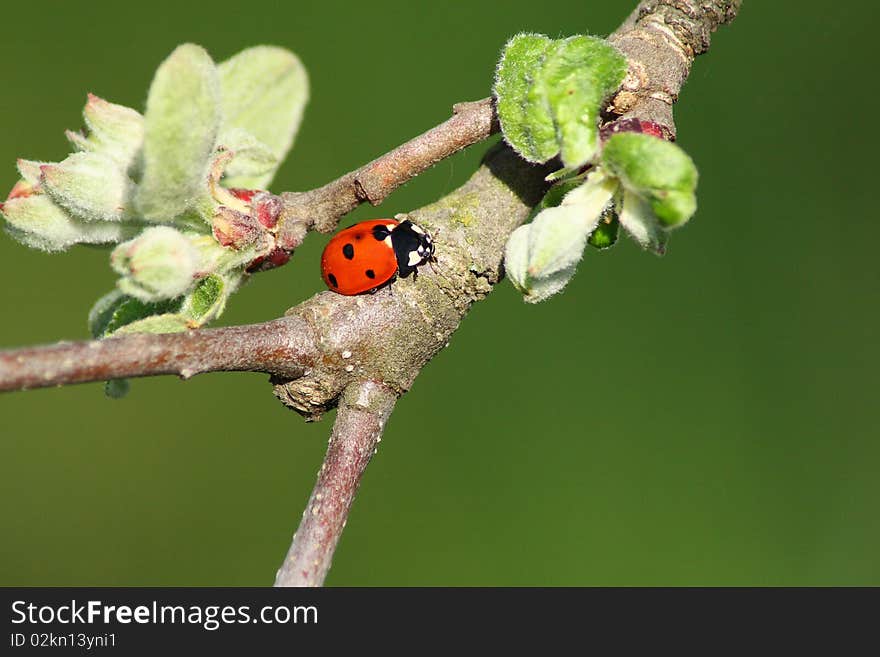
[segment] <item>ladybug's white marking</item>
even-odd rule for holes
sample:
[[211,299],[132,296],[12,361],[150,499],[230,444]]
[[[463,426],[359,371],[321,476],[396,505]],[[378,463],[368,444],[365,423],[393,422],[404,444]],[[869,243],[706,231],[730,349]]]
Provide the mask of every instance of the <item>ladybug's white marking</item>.
[[386,224],[385,227],[389,230],[389,234],[383,241],[388,247],[393,249],[393,246],[391,238],[391,234],[397,226],[399,224]]

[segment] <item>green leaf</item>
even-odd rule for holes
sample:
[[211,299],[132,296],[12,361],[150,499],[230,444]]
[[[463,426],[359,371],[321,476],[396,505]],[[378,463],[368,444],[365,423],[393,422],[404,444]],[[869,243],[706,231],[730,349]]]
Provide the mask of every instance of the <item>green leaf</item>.
[[42,166],[48,164],[47,162],[33,161],[19,158],[16,163],[18,171],[24,180],[32,186],[36,185],[40,182],[40,178],[42,174],[41,169]]
[[644,248],[652,251],[658,255],[664,255],[667,239],[667,234],[662,228],[650,205],[637,194],[627,188],[623,195],[622,207],[619,214],[619,220],[624,229]]
[[619,178],[627,189],[643,198],[650,204],[654,214],[661,224],[668,228],[683,224],[692,216],[696,209],[696,189],[698,178],[697,170],[691,158],[678,146],[670,142],[648,135],[630,132],[613,134],[606,143],[602,155],[602,161],[607,170]]
[[697,207],[696,195],[693,191],[659,190],[653,194],[650,202],[653,210],[661,224],[667,229],[679,226],[688,221],[695,214]]
[[129,206],[134,190],[134,184],[116,161],[109,156],[98,152],[83,152],[70,155],[60,163],[43,165],[41,182],[46,192],[57,203],[71,214],[86,221],[122,221],[129,216]]
[[92,307],[89,312],[88,319],[88,325],[91,336],[96,339],[104,336],[107,332],[107,328],[113,320],[114,315],[121,305],[123,305],[128,297],[118,290],[114,290],[99,298]]
[[16,198],[4,202],[2,213],[8,223],[7,231],[14,239],[27,246],[50,252],[62,251],[77,243],[100,244],[119,242],[132,234],[133,228],[117,223],[94,222],[88,223],[72,218],[59,207],[47,196],[40,194],[33,194],[29,196]]
[[228,173],[227,187],[265,188],[273,177],[278,164],[285,158],[295,139],[309,95],[309,83],[307,74],[299,59],[287,49],[273,46],[257,46],[243,51],[218,65],[222,89],[223,133],[235,129],[243,130],[268,149],[275,157],[276,165],[266,173],[258,174]]
[[[537,303],[561,291],[572,277],[582,256],[588,237],[595,229],[604,210],[612,200],[617,188],[616,181],[595,172],[587,181],[578,184],[564,195],[558,205],[546,207],[540,211],[531,224],[518,228],[511,236],[506,247],[505,267],[514,285],[524,293],[526,302]],[[554,193],[558,193],[571,185],[571,181],[567,181]],[[552,203],[556,200],[545,197],[544,202]]]
[[613,204],[610,204],[603,212],[602,217],[598,225],[588,239],[588,244],[600,250],[607,249],[614,245],[617,241],[619,233],[619,219]]
[[497,100],[497,111],[505,138],[526,160],[543,163],[559,153],[567,171],[573,171],[593,158],[598,148],[598,120],[603,101],[621,84],[626,72],[626,59],[604,40],[588,36],[579,36],[553,41],[543,35],[523,34],[512,38],[505,47],[497,69],[494,90]]
[[112,399],[121,399],[127,395],[130,389],[130,384],[128,379],[115,379],[106,381],[104,391],[106,396]]
[[588,36],[576,36],[556,42],[544,61],[535,86],[539,94],[546,95],[556,128],[562,162],[567,167],[578,167],[592,159],[598,147],[598,120],[602,101],[620,86],[626,72],[626,60],[619,52],[603,40]]
[[[126,320],[130,322],[142,317],[167,311],[169,303],[164,302],[165,309],[156,304],[147,305],[122,293],[118,290],[114,290],[99,299],[93,306],[89,313],[88,320],[89,330],[92,337],[97,339],[102,338],[121,326]],[[113,379],[105,382],[104,392],[106,396],[112,399],[121,399],[128,394],[130,387],[129,379]],[[134,311],[139,308],[140,312]]]
[[576,178],[561,181],[551,186],[537,207],[540,210],[560,205],[567,194],[580,186],[584,183],[584,178]]
[[94,145],[82,131],[65,130],[65,135],[68,140],[75,151],[82,152],[89,152],[94,150]]
[[188,326],[187,319],[181,315],[177,314],[164,314],[160,315],[155,315],[138,320],[125,325],[115,331],[114,335],[123,335],[135,333],[175,333],[187,330]]
[[533,279],[545,278],[561,270],[575,267],[582,257],[587,238],[597,225],[604,209],[613,197],[615,189],[614,182],[596,175],[565,195],[560,206],[548,208],[540,212],[533,221],[529,237],[529,257],[528,274]]
[[89,314],[89,328],[93,338],[100,338],[108,336],[125,326],[152,316],[172,313],[178,310],[181,303],[180,299],[165,301],[157,303],[146,303],[124,294],[117,289],[100,298],[94,305]]
[[83,112],[84,118],[90,133],[87,138],[78,133],[72,132],[67,137],[79,150],[97,151],[111,157],[119,163],[123,171],[128,172],[136,162],[143,146],[145,130],[144,117],[134,109],[121,105],[112,103],[92,94],[88,94],[88,100]]
[[181,309],[181,314],[186,316],[191,320],[191,324],[201,325],[217,316],[222,312],[226,297],[224,293],[227,287],[222,277],[216,274],[211,274],[198,282],[194,290],[185,300]]
[[556,295],[564,289],[576,273],[576,265],[572,265],[549,275],[540,278],[531,280],[529,289],[527,293],[524,297],[524,302],[532,304],[536,304],[546,300],[550,297]]
[[213,274],[201,280],[187,297],[149,303],[115,290],[100,298],[89,313],[89,328],[93,337],[100,338],[116,334],[143,332],[161,333],[178,331],[203,325],[221,314],[228,295],[236,286],[227,284],[219,275]]
[[269,147],[259,141],[250,134],[239,128],[233,128],[222,133],[219,139],[219,143],[233,153],[233,157],[225,169],[223,181],[224,186],[234,188],[256,189],[265,187],[275,172],[280,162],[278,158]]
[[111,266],[123,276],[117,283],[120,290],[145,302],[152,302],[179,296],[192,287],[199,263],[199,253],[182,233],[168,226],[150,227],[136,238],[117,246],[111,255]]
[[506,274],[516,288],[523,294],[527,294],[529,290],[528,261],[528,236],[531,228],[530,223],[517,228],[510,236],[506,245],[505,252],[504,265]]
[[532,224],[527,224],[516,229],[509,239],[506,247],[505,260],[505,268],[508,276],[513,284],[524,296],[524,301],[528,303],[538,303],[561,291],[575,273],[576,267],[569,267],[544,277],[536,279],[530,277],[527,270],[529,234],[532,228]]
[[532,162],[543,162],[554,156],[559,150],[555,128],[549,106],[546,101],[533,87],[546,53],[553,43],[548,37],[538,34],[520,34],[515,36],[506,44],[497,68],[493,91],[497,99],[497,112],[505,140],[525,159]]
[[145,116],[144,169],[137,195],[137,205],[144,217],[151,221],[169,221],[193,207],[208,194],[207,175],[221,122],[220,83],[216,67],[204,48],[191,44],[185,44],[177,48],[159,67],[150,88]]

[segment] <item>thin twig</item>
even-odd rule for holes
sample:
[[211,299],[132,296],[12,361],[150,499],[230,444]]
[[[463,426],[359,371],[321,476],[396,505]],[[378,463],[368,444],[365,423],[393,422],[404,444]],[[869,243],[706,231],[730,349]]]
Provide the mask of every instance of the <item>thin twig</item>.
[[363,202],[378,205],[393,191],[438,162],[490,136],[499,130],[495,115],[493,98],[486,98],[482,100],[455,104],[451,118],[369,163],[321,187],[307,192],[281,194],[282,204],[279,233],[281,243],[298,244],[307,229],[329,232],[335,229],[340,219]]
[[349,511],[364,472],[380,440],[386,422],[397,400],[397,394],[375,381],[352,383],[345,391],[340,401],[327,452],[316,483],[291,546],[276,578],[275,586],[321,586],[330,567],[332,557],[346,523]]
[[0,352],[0,392],[109,380],[110,379],[175,374],[185,379],[200,373],[215,371],[259,371],[286,378],[296,378],[315,359],[315,352],[308,328],[302,320],[290,317],[264,323],[168,334],[132,334],[101,340],[82,342],[60,342],[55,344]]

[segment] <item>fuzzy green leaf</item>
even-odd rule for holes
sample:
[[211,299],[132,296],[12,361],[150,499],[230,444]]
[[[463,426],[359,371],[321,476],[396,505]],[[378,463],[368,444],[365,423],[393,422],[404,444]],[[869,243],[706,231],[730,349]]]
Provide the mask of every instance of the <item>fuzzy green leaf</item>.
[[531,279],[539,279],[576,264],[581,259],[586,240],[598,220],[598,212],[588,222],[588,216],[577,207],[569,206],[559,206],[546,209],[537,215],[531,224],[529,236],[529,261],[528,272]]
[[696,189],[698,178],[697,170],[691,158],[676,144],[648,135],[636,133],[618,133],[611,136],[605,145],[602,155],[603,165],[612,173],[619,178],[627,189],[645,199],[662,225],[668,228],[683,224],[692,216],[696,209]]
[[528,293],[529,288],[528,265],[528,237],[530,229],[530,223],[517,228],[508,239],[505,250],[504,265],[506,274],[516,288],[524,294]]
[[542,163],[560,153],[567,172],[580,167],[595,156],[598,146],[598,118],[602,103],[621,83],[626,73],[626,59],[604,40],[588,36],[577,36],[554,41],[542,35],[524,34],[512,38],[505,47],[497,70],[494,90],[499,118],[505,138],[526,160]]
[[532,228],[532,224],[527,224],[516,229],[510,237],[506,246],[505,259],[505,270],[512,283],[524,296],[524,301],[528,303],[537,303],[546,299],[562,290],[574,274],[577,267],[569,267],[544,277],[537,279],[532,278],[528,273],[528,251],[529,235]]
[[[531,224],[518,228],[511,236],[506,247],[505,267],[514,285],[524,293],[526,302],[537,303],[561,291],[572,277],[582,256],[588,238],[596,227],[605,209],[613,198],[617,188],[616,181],[599,174],[595,174],[585,182],[577,181],[577,186],[571,190],[572,181],[561,184],[555,194],[570,188],[557,205],[546,207],[540,211]],[[554,203],[557,199],[548,194],[543,203]]]
[[207,51],[190,43],[177,48],[160,66],[153,80],[148,97],[145,117],[144,164],[143,176],[137,192],[137,206],[144,217],[151,221],[169,221],[195,206],[207,193],[207,175],[221,120],[220,85],[217,70]]
[[613,182],[599,176],[595,176],[567,194],[559,206],[548,208],[539,213],[531,224],[532,228],[529,235],[529,276],[533,279],[545,278],[563,269],[575,267],[582,257],[587,238],[597,225],[604,209],[615,194]]
[[33,194],[29,196],[14,198],[4,203],[2,214],[8,223],[7,231],[14,239],[27,246],[50,252],[62,251],[77,243],[102,244],[119,242],[132,234],[132,228],[120,223],[92,222],[84,222],[71,217],[47,196],[42,194]]
[[534,82],[547,51],[554,42],[547,37],[539,34],[520,34],[515,36],[506,44],[497,68],[493,92],[497,99],[497,112],[505,140],[525,159],[532,162],[543,162],[554,156],[559,150],[555,128],[548,103],[534,87]]
[[620,85],[626,73],[626,60],[619,52],[603,40],[588,36],[576,36],[556,42],[549,51],[538,75],[535,87],[541,95],[546,95],[556,128],[561,158],[565,167],[579,167],[594,157],[598,146],[598,118],[602,101]]
[[40,181],[40,178],[42,174],[41,167],[49,163],[45,162],[33,161],[19,158],[16,163],[19,173],[26,182],[33,186],[37,185]]
[[307,74],[299,59],[287,49],[271,46],[257,46],[243,51],[218,65],[222,89],[223,133],[236,129],[243,130],[268,149],[275,157],[275,166],[268,171],[258,174],[236,173],[234,168],[227,172],[227,187],[265,188],[271,180],[278,165],[285,158],[295,139],[309,95],[309,83]]
[[527,293],[524,297],[524,302],[532,304],[536,304],[546,300],[550,297],[556,295],[564,289],[576,273],[577,264],[559,270],[552,274],[536,279],[531,279],[529,289]]
[[134,184],[116,161],[109,156],[99,152],[82,152],[73,154],[58,164],[48,164],[41,167],[42,174],[41,181],[44,189],[53,200],[75,217],[88,221],[121,221],[129,217],[129,207],[131,198],[134,192]]
[[693,191],[659,190],[652,195],[650,202],[653,210],[662,225],[667,229],[679,226],[688,221],[695,214],[697,207],[696,195]]
[[223,184],[228,187],[235,188],[255,189],[264,188],[274,175],[280,161],[273,151],[266,145],[256,139],[249,133],[239,128],[232,128],[223,132],[218,140],[219,144],[233,153],[233,157],[224,170]]
[[82,131],[65,130],[65,135],[75,152],[89,152],[95,149],[94,145]]
[[68,139],[80,150],[97,151],[115,159],[121,166],[123,171],[129,171],[136,162],[144,142],[144,117],[134,109],[109,102],[90,93],[83,113],[86,124],[90,132],[89,136],[85,137],[78,133],[68,133]]
[[117,335],[123,335],[135,333],[174,333],[183,331],[188,328],[188,323],[186,318],[178,314],[168,313],[170,314],[155,315],[144,318],[125,325],[118,329],[114,334]]
[[619,220],[624,229],[644,248],[652,251],[658,255],[664,255],[667,238],[667,234],[662,228],[649,203],[644,200],[637,194],[627,189],[623,195],[622,207],[619,213]]

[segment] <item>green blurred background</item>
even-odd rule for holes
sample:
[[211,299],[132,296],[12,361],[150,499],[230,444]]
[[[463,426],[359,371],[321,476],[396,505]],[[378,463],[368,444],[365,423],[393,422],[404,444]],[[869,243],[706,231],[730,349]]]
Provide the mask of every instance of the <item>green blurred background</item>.
[[[676,110],[681,144],[700,166],[699,212],[659,260],[626,241],[608,253],[589,252],[567,293],[539,306],[525,306],[507,282],[469,315],[447,350],[428,366],[398,407],[366,476],[327,582],[332,585],[880,585],[880,433],[877,416],[880,222],[876,210],[876,87],[864,71],[876,58],[875,3],[853,1],[825,16],[826,2],[747,2],[736,22],[715,35],[710,53],[698,59]],[[283,557],[320,465],[332,419],[310,426],[278,404],[261,374],[213,374],[184,383],[169,377],[134,382],[128,399],[108,401],[98,385],[0,395],[0,585],[269,585]],[[141,109],[153,70],[178,43],[200,42],[219,60],[258,42],[288,46],[300,55],[312,76],[312,98],[297,144],[272,188],[295,191],[320,185],[447,118],[453,103],[487,96],[497,55],[507,36],[525,29],[554,35],[611,32],[634,5],[634,0],[611,2],[282,2],[151,3],[136,12],[123,3],[46,2],[6,12],[0,63],[0,191],[12,188],[16,156],[55,161],[67,153],[63,129],[80,127],[86,91]],[[86,337],[85,316],[92,302],[114,284],[105,251],[81,247],[49,257],[0,236],[0,348]],[[327,237],[314,234],[286,268],[256,276],[232,301],[223,324],[265,321],[322,289],[317,260]],[[474,170],[486,144],[436,166],[386,201],[382,216],[418,207],[457,187]],[[375,217],[376,209],[360,208],[348,221]]]

